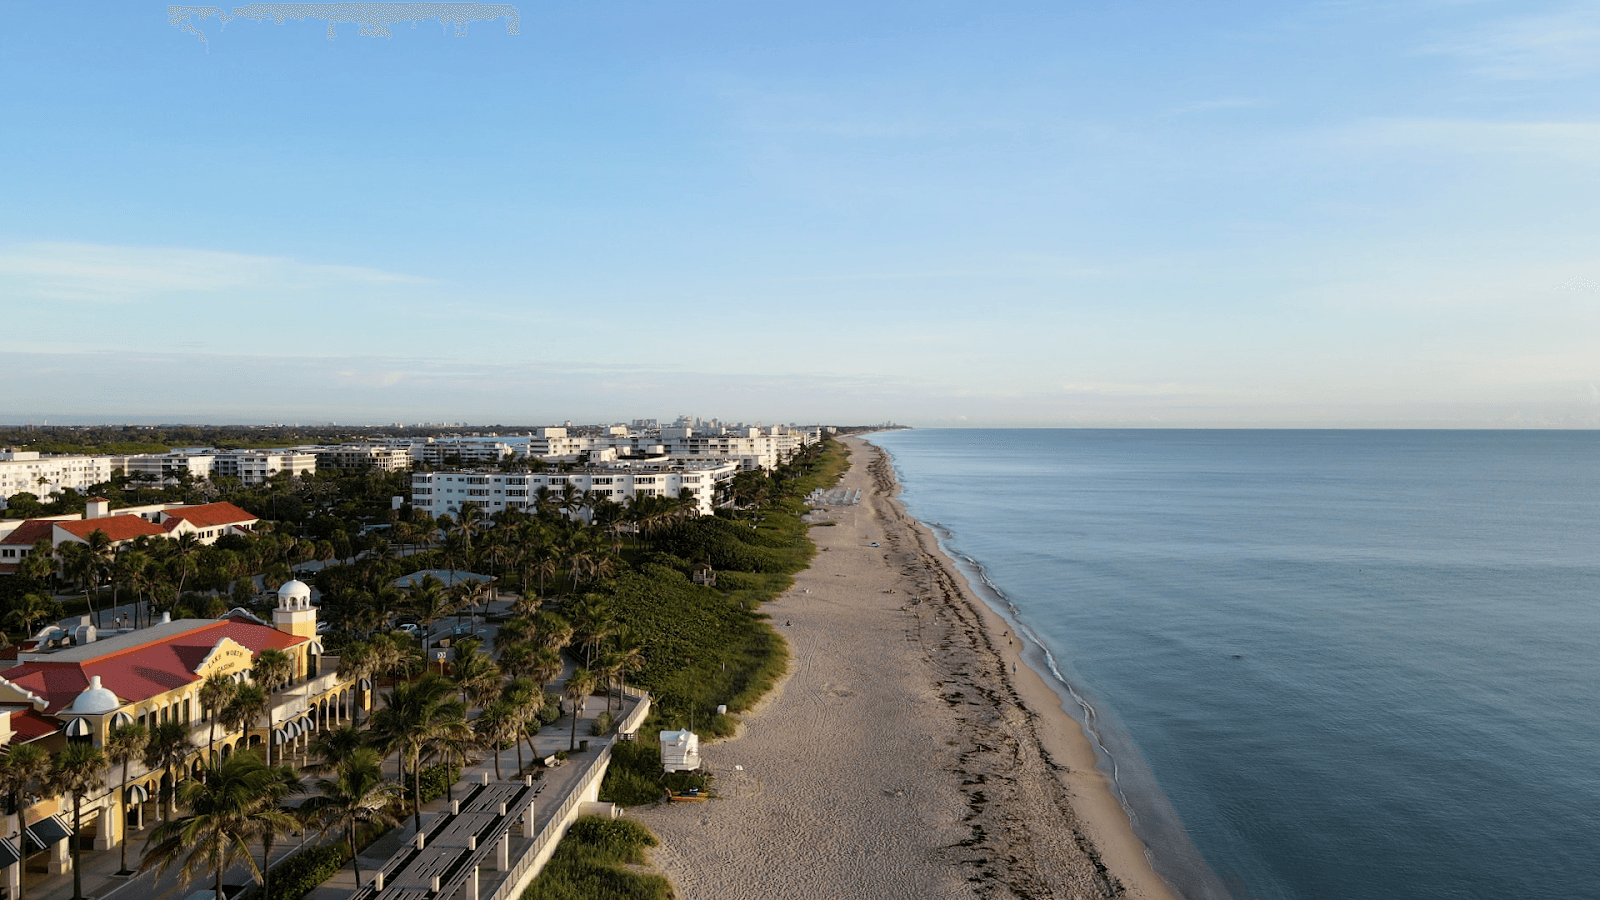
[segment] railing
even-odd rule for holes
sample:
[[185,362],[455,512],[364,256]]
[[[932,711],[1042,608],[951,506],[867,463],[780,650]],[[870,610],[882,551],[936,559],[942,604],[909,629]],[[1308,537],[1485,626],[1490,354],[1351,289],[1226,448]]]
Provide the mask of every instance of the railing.
[[517,860],[510,873],[486,900],[508,900],[525,888],[524,876],[529,875],[529,870],[542,863],[543,851],[564,833],[568,816],[585,795],[605,773],[611,754],[611,745],[609,741],[601,750],[585,774],[574,787],[552,817],[534,838],[534,844]]
[[618,726],[617,731],[619,735],[634,733],[642,725],[650,710],[650,702],[648,692],[642,690],[624,686],[621,691],[625,697],[630,697],[638,701],[635,708]]

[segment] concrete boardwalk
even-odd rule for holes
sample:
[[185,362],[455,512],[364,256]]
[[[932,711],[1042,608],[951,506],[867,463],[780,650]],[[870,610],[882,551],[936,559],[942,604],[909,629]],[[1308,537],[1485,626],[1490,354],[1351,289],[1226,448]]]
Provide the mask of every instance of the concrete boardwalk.
[[[597,696],[588,699],[577,724],[577,740],[590,740],[591,748],[587,753],[573,752],[567,762],[552,769],[536,768],[537,759],[568,749],[573,722],[568,716],[536,734],[532,755],[523,741],[522,760],[527,774],[537,774],[536,827],[540,829],[581,778],[609,738],[590,738],[589,726],[609,705]],[[83,895],[92,900],[182,900],[195,891],[212,889],[211,872],[200,872],[193,883],[184,883],[176,875],[176,865],[162,877],[148,872],[128,877],[118,876],[121,849],[93,850],[83,849]],[[415,838],[414,818],[408,815],[401,825],[368,847],[360,856],[363,881],[368,881],[396,851]],[[25,900],[72,900],[73,873],[51,874],[30,870],[26,875]],[[346,900],[355,889],[354,867],[347,864],[343,871],[307,896],[312,900]],[[457,798],[464,796],[464,789],[486,774],[490,782],[496,781],[494,755],[489,755],[463,770],[463,778],[453,789]],[[519,780],[518,751],[514,748],[498,752],[503,778]],[[302,848],[301,838],[284,836],[274,844],[272,860],[276,863]],[[134,831],[127,853],[131,868],[139,866],[149,828]],[[431,818],[449,810],[449,798],[442,798],[423,805],[422,816],[425,830]],[[246,868],[238,865],[225,874],[224,884],[239,889],[251,882]],[[513,860],[531,844],[519,828],[512,828],[511,851]],[[492,865],[483,869],[482,896],[492,894],[499,876]],[[623,720],[639,701],[625,698],[622,712],[613,714],[617,721]],[[306,843],[324,840],[314,833],[305,836]],[[343,834],[328,834],[326,841],[343,840]],[[384,769],[393,775],[392,757]],[[260,863],[260,847],[255,845],[256,862]]]

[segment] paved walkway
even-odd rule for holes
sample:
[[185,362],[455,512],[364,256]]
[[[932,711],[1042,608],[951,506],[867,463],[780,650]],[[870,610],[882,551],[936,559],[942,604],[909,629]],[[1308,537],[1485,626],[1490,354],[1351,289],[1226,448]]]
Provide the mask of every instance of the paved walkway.
[[[572,720],[568,716],[541,730],[534,738],[535,755],[530,755],[526,742],[521,743],[524,768],[529,774],[539,772],[538,826],[543,827],[546,812],[560,803],[597,753],[604,739],[589,737],[589,726],[608,706],[598,697],[589,698],[577,725],[577,740],[592,742],[588,754],[576,753],[565,763],[549,770],[536,768],[536,760],[569,747]],[[176,876],[176,865],[163,877],[148,872],[130,877],[119,876],[120,848],[93,850],[82,851],[84,896],[93,900],[183,900],[193,892],[211,889],[211,872],[201,873],[193,884],[185,884]],[[408,815],[403,824],[367,848],[360,857],[363,880],[367,880],[396,850],[415,835],[414,818]],[[32,870],[26,875],[26,900],[72,900],[73,878],[70,870],[55,876]],[[310,900],[345,900],[355,888],[354,868],[347,864],[343,871],[309,895]],[[128,849],[129,865],[137,868],[151,828],[134,831]],[[463,780],[473,780],[482,772],[494,780],[494,758],[491,754],[463,771]],[[274,864],[302,847],[301,837],[284,837],[274,844]],[[513,748],[499,752],[502,775],[508,779],[518,776],[518,752]],[[237,866],[224,875],[225,884],[241,888],[250,880],[245,867]],[[424,829],[430,816],[448,808],[448,797],[423,804]],[[521,829],[513,829],[512,858],[531,842],[521,837]],[[486,869],[482,888],[486,895],[495,883]],[[624,700],[624,713],[612,713],[619,722],[636,701]],[[152,829],[158,820],[152,804],[147,820]],[[38,854],[32,859],[42,867],[47,854]],[[314,832],[304,839],[310,842],[321,840]],[[384,770],[393,775],[392,756]],[[342,835],[329,835],[327,840],[342,839]]]

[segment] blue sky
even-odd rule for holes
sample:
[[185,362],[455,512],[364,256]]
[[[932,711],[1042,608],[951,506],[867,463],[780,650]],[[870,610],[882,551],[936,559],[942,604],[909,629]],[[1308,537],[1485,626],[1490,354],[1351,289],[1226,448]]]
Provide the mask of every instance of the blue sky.
[[474,22],[460,38],[433,20],[375,38],[324,21],[187,20],[207,41],[169,24],[166,5],[122,2],[16,5],[0,38],[6,201],[0,204],[0,360],[8,381],[0,419],[586,422],[685,413],[745,420],[997,425],[1387,425],[1600,427],[1600,2],[1417,0],[1264,3],[620,2],[521,4],[518,35],[503,20]]

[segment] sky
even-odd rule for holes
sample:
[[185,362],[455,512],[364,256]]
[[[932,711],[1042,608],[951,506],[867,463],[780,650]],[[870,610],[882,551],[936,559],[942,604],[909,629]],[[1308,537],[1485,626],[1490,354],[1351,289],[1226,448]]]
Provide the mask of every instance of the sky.
[[0,422],[601,422],[684,414],[743,421],[992,426],[1600,427],[1600,0],[1388,0],[1075,3],[864,0],[773,3],[667,0],[513,4],[516,19],[398,22],[387,37],[329,21],[170,14],[164,2],[13,3],[0,38],[0,165],[9,175],[0,205]]

